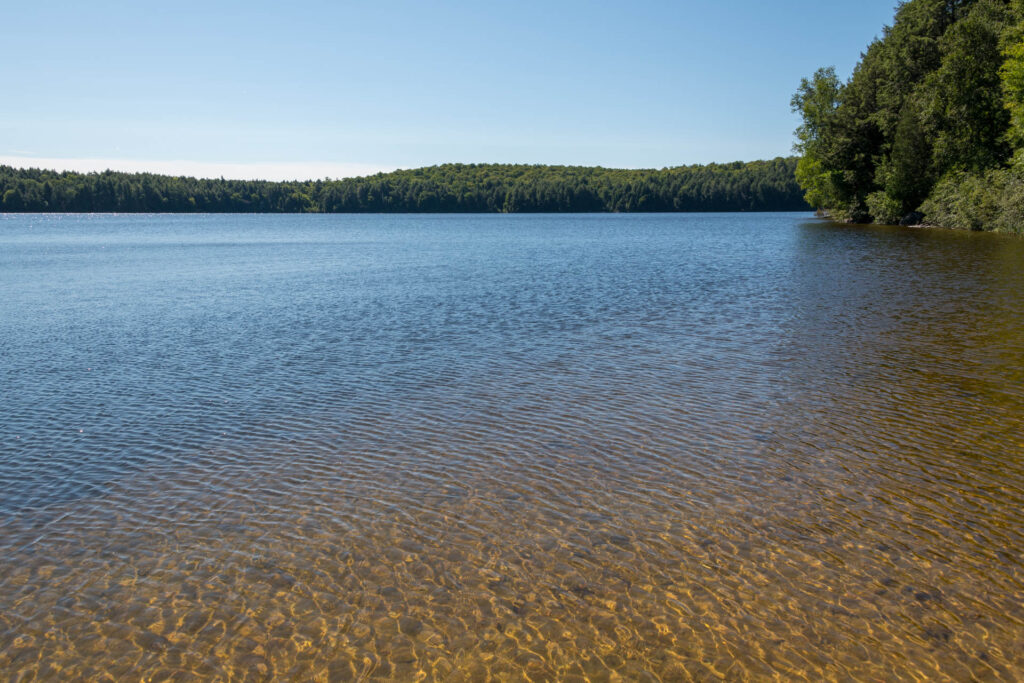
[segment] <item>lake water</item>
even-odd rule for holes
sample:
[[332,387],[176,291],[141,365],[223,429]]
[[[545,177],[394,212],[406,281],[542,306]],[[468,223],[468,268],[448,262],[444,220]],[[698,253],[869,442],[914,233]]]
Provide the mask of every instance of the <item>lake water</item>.
[[839,679],[1020,680],[1024,673],[1024,240],[985,234],[832,225],[800,214],[441,216],[2,216],[0,225],[0,673],[13,679],[208,680],[245,677],[255,680],[648,680]]

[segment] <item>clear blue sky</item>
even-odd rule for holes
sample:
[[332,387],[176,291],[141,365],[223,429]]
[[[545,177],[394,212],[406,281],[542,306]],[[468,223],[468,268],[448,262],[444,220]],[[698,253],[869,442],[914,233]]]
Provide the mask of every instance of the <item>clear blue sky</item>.
[[307,2],[137,2],[35,0],[4,3],[0,32],[4,53],[0,94],[0,162],[12,159],[119,161],[123,165],[166,170],[166,163],[188,161],[203,170],[257,168],[262,175],[322,175],[332,170],[412,167],[447,162],[516,162],[651,167],[789,155],[796,121],[788,102],[800,79],[821,66],[834,65],[847,76],[864,48],[892,18],[895,0],[824,1],[700,0],[605,2],[534,0]]

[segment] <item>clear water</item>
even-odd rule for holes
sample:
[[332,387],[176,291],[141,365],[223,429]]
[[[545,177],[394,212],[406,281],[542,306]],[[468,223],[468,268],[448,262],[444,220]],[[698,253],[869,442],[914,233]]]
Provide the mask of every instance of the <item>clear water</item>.
[[584,680],[848,679],[1016,680],[1024,670],[1024,241],[994,235],[832,225],[795,214],[712,215],[452,216],[0,216],[0,672],[11,679]]

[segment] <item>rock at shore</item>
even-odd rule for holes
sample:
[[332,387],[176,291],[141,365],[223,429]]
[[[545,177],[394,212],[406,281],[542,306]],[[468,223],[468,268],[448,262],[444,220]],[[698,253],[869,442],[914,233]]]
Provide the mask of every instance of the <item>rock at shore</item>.
[[918,211],[914,211],[906,215],[900,220],[899,225],[904,227],[909,226],[921,225],[924,219],[924,214]]

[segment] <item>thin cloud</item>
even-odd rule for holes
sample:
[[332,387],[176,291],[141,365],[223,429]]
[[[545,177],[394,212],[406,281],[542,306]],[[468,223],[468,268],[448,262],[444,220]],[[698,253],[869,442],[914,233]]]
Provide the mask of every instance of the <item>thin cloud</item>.
[[312,162],[279,162],[225,163],[176,160],[79,159],[0,155],[0,164],[20,168],[36,168],[59,171],[100,172],[107,170],[127,172],[146,172],[164,175],[249,180],[309,180],[363,176],[395,170],[396,166],[352,163]]

